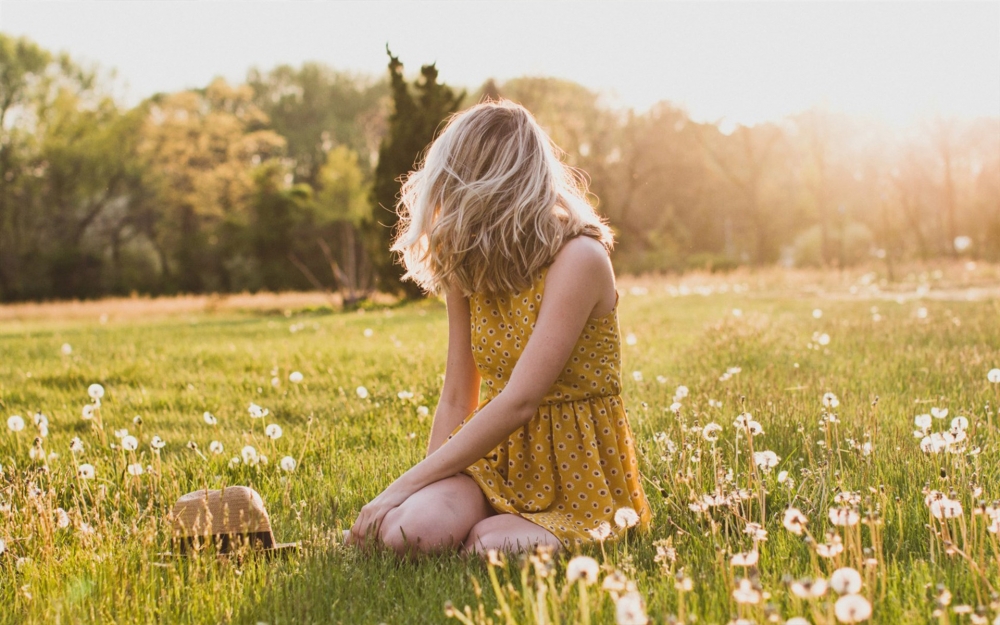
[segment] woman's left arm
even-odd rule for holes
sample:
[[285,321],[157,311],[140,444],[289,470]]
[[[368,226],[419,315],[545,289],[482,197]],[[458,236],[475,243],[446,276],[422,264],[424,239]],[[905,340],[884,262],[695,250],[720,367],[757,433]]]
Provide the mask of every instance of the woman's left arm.
[[445,444],[410,469],[362,509],[351,531],[355,541],[363,540],[370,527],[376,532],[386,513],[429,484],[457,474],[487,454],[516,430],[530,421],[544,397],[558,378],[595,307],[605,299],[606,289],[614,290],[614,277],[606,251],[597,241],[581,237],[566,244],[557,256],[547,275],[544,295],[534,329],[506,387]]

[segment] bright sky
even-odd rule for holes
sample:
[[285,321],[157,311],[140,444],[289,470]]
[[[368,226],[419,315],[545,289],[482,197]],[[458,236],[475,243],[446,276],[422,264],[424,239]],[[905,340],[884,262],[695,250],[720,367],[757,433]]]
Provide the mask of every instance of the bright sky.
[[340,69],[377,74],[386,71],[386,42],[413,73],[421,64],[436,61],[443,82],[476,89],[488,76],[499,80],[525,75],[546,75],[570,79],[608,94],[608,104],[644,109],[663,98],[684,106],[695,119],[753,124],[822,104],[833,110],[879,117],[893,124],[907,124],[936,112],[957,116],[1000,115],[1000,2],[726,2],[535,1],[525,2],[470,0],[446,2],[382,0],[354,1],[80,1],[0,0],[0,32],[30,37],[44,47],[117,69],[126,83],[125,100],[130,105],[155,92],[203,86],[218,74],[236,83],[245,79],[247,68],[316,60]]

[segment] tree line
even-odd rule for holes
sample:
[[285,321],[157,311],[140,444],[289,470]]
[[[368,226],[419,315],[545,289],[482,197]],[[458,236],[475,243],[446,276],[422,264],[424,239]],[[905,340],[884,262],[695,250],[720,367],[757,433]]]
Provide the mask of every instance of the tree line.
[[619,271],[640,273],[772,264],[839,267],[870,261],[886,264],[947,256],[1000,261],[1000,117],[960,120],[937,117],[903,132],[817,107],[776,122],[730,128],[692,120],[683,109],[664,101],[643,112],[608,107],[599,93],[557,77],[524,77],[459,91],[441,82],[435,65],[424,65],[415,79],[407,80],[400,60],[389,53],[388,71],[381,77],[343,72],[320,63],[249,70],[245,83],[232,85],[218,78],[202,89],[156,94],[130,109],[114,100],[106,73],[43,49],[27,39],[0,35],[0,301],[93,297],[134,293],[156,294],[308,289],[339,291],[347,304],[357,303],[377,289],[416,297],[414,287],[399,283],[400,270],[388,252],[399,182],[450,114],[487,97],[507,97],[527,106],[566,153],[565,161],[589,174],[592,200],[617,232],[615,261]]

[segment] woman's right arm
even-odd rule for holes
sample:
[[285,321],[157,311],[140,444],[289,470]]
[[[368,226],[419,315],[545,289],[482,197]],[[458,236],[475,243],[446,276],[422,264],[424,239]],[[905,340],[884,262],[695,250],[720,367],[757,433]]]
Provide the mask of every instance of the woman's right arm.
[[471,313],[469,301],[458,289],[450,289],[446,295],[449,326],[448,352],[444,384],[434,416],[428,448],[427,455],[431,454],[443,444],[454,429],[478,407],[481,378],[473,358],[471,339]]

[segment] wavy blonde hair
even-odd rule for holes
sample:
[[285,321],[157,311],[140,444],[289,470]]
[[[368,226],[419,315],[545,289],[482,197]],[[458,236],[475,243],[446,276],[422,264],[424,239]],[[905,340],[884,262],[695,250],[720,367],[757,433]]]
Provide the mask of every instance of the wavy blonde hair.
[[526,108],[510,100],[486,101],[450,117],[446,127],[430,147],[418,170],[407,175],[396,207],[400,220],[392,250],[400,255],[407,272],[403,279],[412,279],[429,293],[455,287],[467,295],[474,293],[513,294],[529,287],[536,272],[550,263],[565,241],[582,233],[597,239],[610,251],[613,243],[612,231],[586,200],[587,186],[584,174],[561,161],[562,154]]

